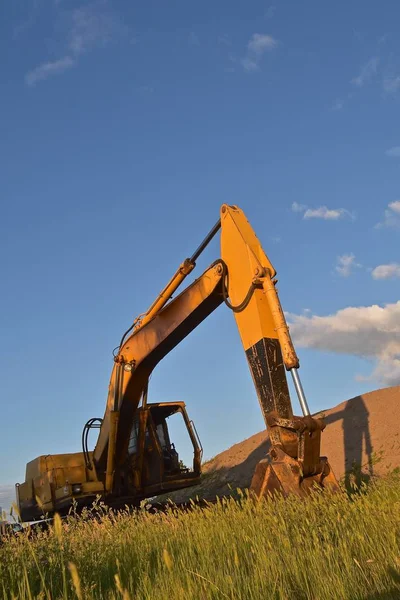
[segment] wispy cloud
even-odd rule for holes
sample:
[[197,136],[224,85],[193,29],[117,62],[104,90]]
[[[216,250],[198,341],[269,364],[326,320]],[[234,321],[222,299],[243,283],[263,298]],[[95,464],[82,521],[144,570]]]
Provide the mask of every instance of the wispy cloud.
[[384,216],[383,220],[375,225],[375,228],[379,228],[378,229],[386,227],[400,228],[400,200],[390,202],[384,212]]
[[334,102],[332,106],[332,110],[333,110],[337,111],[342,109],[344,105],[344,101],[339,99]]
[[287,318],[294,341],[300,347],[306,347],[343,354],[352,355],[373,360],[375,364],[370,378],[374,378],[386,385],[395,385],[400,383],[400,301],[393,304],[352,307],[347,307],[327,316],[287,314]]
[[226,46],[231,46],[232,44],[232,43],[228,35],[226,34],[220,34],[217,39],[218,43],[219,43]]
[[400,146],[396,146],[398,147],[393,147],[387,150],[386,150],[385,154],[390,157],[400,158]]
[[38,82],[46,79],[51,76],[59,74],[74,66],[75,62],[74,59],[69,56],[63,58],[53,62],[48,62],[41,65],[26,74],[25,78],[25,82],[30,86],[34,85]]
[[277,47],[277,42],[271,35],[255,33],[252,37],[248,43],[248,49],[252,52],[257,55],[261,55],[267,50]]
[[358,30],[354,29],[353,30],[353,35],[355,39],[359,42],[361,42],[364,38],[364,33]]
[[270,5],[267,9],[265,13],[265,17],[268,19],[272,19],[274,17],[276,10],[276,6],[274,5]]
[[268,51],[270,51],[277,47],[278,43],[277,40],[268,34],[254,33],[247,44],[247,51],[245,56],[241,61],[243,68],[247,71],[255,71],[259,69],[259,64],[263,55]]
[[79,58],[85,53],[97,47],[103,47],[119,35],[126,32],[126,28],[113,10],[109,8],[107,0],[96,0],[66,13],[64,17],[64,27],[66,31],[64,44],[65,48],[65,56],[59,59],[41,64],[26,74],[25,80],[28,85],[34,85],[38,82],[60,73],[78,64]]
[[379,61],[379,57],[373,57],[366,63],[362,66],[359,75],[355,77],[350,82],[359,87],[363,86],[367,83],[376,75],[378,67]]
[[103,1],[96,1],[72,11],[72,26],[69,33],[68,40],[70,50],[76,55],[80,54],[87,51],[96,46],[104,46],[123,30],[123,26],[119,18],[111,9],[105,8],[107,3]]
[[24,19],[14,26],[12,33],[13,39],[17,39],[25,33],[35,25],[40,13],[41,5],[40,0],[32,0],[29,2],[27,2],[25,8],[24,6],[24,11],[21,11]]
[[399,91],[400,91],[400,76],[389,76],[384,78],[383,83],[383,87],[384,91],[388,94],[393,94]]
[[291,207],[293,212],[304,212],[306,209],[307,211],[307,206],[302,204],[296,203],[298,202],[293,202]]
[[399,277],[400,279],[400,264],[396,263],[386,264],[380,265],[374,268],[372,272],[372,277],[377,280],[388,279]]
[[[331,110],[341,110],[350,99],[355,97],[358,92],[369,84],[373,84],[381,86],[385,95],[388,96],[400,92],[400,76],[398,70],[398,65],[394,64],[390,64],[390,58],[385,53],[384,48],[381,48],[378,55],[372,57],[361,66],[358,74],[350,80],[351,88],[351,92],[344,94],[331,105]],[[386,38],[384,35],[377,43],[383,44]]]
[[17,38],[32,27],[34,27],[33,26],[35,22],[35,17],[33,14],[13,28],[13,38],[15,39]]
[[142,85],[137,88],[139,92],[140,92],[144,94],[150,94],[154,92],[154,86]]
[[389,36],[385,34],[376,40],[379,47],[379,51],[362,65],[357,75],[350,80],[351,90],[349,94],[342,94],[336,101],[331,104],[331,110],[340,111],[348,101],[369,84],[375,85],[375,88],[380,87],[383,91],[384,96],[387,98],[400,92],[400,72],[398,60],[393,58],[384,46]]
[[352,272],[354,267],[361,267],[361,264],[355,262],[355,256],[352,252],[351,254],[344,254],[337,257],[337,264],[335,269],[338,274],[343,277],[348,277]]
[[347,216],[348,217],[352,217],[352,214],[347,210],[343,208],[334,209],[330,209],[326,206],[322,206],[315,209],[307,209],[304,214],[304,219],[317,218],[327,220],[337,220]]
[[303,219],[309,219],[314,218],[326,220],[338,220],[342,218],[347,217],[354,219],[354,215],[346,209],[342,208],[331,209],[324,205],[316,208],[309,208],[305,205],[294,202],[292,204],[292,211],[296,212],[303,213]]

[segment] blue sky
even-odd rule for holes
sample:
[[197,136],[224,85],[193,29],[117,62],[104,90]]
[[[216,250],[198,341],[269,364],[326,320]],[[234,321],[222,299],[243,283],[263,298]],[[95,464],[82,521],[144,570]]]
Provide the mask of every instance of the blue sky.
[[[400,4],[388,0],[384,10],[373,1],[333,2],[160,2],[12,0],[0,8],[1,180],[0,254],[2,287],[0,302],[2,409],[0,440],[0,485],[23,481],[26,462],[43,453],[79,451],[82,425],[92,416],[103,416],[114,347],[135,316],[144,311],[183,259],[190,255],[217,219],[221,203],[237,204],[244,210],[278,273],[280,295],[300,357],[302,378],[311,409],[316,411],[373,388],[400,383],[399,231],[400,227]],[[185,400],[209,457],[265,427],[232,313],[222,306],[161,363],[151,379],[151,400]],[[196,276],[220,255],[217,237],[197,264]]]

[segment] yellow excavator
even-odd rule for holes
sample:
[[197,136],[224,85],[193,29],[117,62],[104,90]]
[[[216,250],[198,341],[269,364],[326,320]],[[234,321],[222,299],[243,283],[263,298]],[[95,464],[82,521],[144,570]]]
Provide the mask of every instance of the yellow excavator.
[[[40,456],[27,464],[25,483],[15,485],[20,521],[36,521],[43,515],[66,514],[74,503],[78,510],[90,505],[99,495],[109,507],[138,506],[142,500],[200,483],[202,448],[194,424],[188,417],[184,402],[148,403],[148,384],[150,375],[158,363],[222,303],[233,312],[269,435],[271,445],[267,456],[256,465],[250,488],[257,499],[278,492],[286,496],[293,493],[305,497],[315,485],[337,491],[338,483],[326,457],[320,457],[321,433],[325,426],[323,420],[311,416],[298,373],[299,363],[280,304],[276,287],[276,272],[242,210],[236,206],[224,204],[220,210],[220,219],[191,257],[185,260],[148,310],[137,318],[123,336],[115,352],[105,412],[102,419],[92,419],[85,424],[82,436],[82,451],[70,454],[55,454]],[[173,294],[193,269],[200,254],[219,231],[221,235],[221,256],[198,278],[173,299]],[[193,465],[187,468],[181,460],[169,435],[168,420],[175,413],[182,418],[193,447]],[[294,417],[285,371],[290,371],[303,415]],[[92,428],[100,429],[94,451],[88,450],[88,435]]]

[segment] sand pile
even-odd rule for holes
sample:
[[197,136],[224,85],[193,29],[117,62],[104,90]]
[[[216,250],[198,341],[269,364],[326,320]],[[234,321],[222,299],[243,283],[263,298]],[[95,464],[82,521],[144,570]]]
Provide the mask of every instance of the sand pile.
[[[322,435],[321,455],[327,456],[338,479],[346,476],[346,472],[354,469],[354,464],[363,467],[357,477],[381,476],[400,465],[400,386],[396,386],[377,390],[348,400],[331,409],[316,414],[315,416],[324,415],[327,426]],[[266,456],[269,446],[267,431],[262,431],[224,451],[203,466],[204,480],[199,486],[167,495],[177,502],[183,502],[196,495],[210,500],[218,496],[227,495],[238,487],[244,488],[249,486],[257,462]]]

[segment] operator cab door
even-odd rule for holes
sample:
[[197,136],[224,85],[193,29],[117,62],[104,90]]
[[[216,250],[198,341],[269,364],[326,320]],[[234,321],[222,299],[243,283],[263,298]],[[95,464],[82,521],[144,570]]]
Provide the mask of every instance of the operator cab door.
[[180,463],[178,454],[173,443],[170,439],[167,422],[167,418],[171,413],[175,412],[174,408],[169,408],[152,405],[148,405],[148,409],[144,409],[147,414],[146,425],[144,431],[143,460],[143,469],[142,482],[144,487],[153,486],[161,483],[172,477],[180,477],[181,473]]
[[134,488],[138,489],[161,484],[163,473],[162,454],[155,427],[151,415],[151,411],[146,408],[139,408],[135,416],[128,447],[128,453]]
[[143,460],[142,483],[144,487],[153,486],[161,483],[163,478],[163,459],[161,446],[157,434],[156,428],[150,410],[146,410],[147,416],[147,420],[146,427],[144,431]]
[[169,433],[168,426],[165,418],[163,418],[156,426],[156,432],[160,444],[162,455],[164,475],[166,476],[174,474],[179,474],[181,470],[180,465],[179,456],[175,448],[174,443],[171,443]]
[[[199,477],[201,469],[202,448],[192,422],[187,416],[183,402],[167,403],[148,404],[137,409],[128,445],[128,454],[125,466],[125,481],[127,485],[127,493],[144,493],[151,492],[155,494],[159,493],[164,489],[170,489],[174,482]],[[193,446],[193,468],[184,466],[170,438],[167,420],[174,415],[186,431]]]

